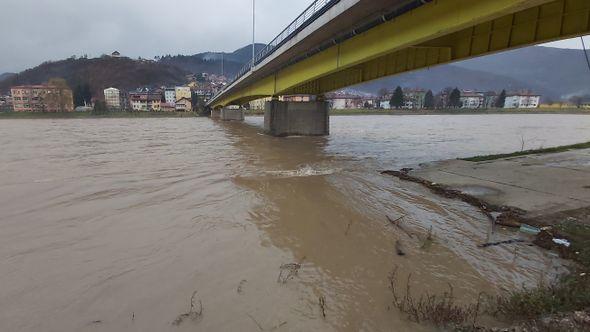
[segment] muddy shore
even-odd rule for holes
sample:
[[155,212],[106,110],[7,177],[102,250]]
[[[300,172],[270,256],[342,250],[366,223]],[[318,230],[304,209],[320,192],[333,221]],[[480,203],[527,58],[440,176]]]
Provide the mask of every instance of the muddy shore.
[[[397,171],[385,171],[381,173],[423,185],[436,194],[448,198],[460,200],[476,207],[489,218],[494,227],[514,230],[514,240],[481,244],[482,248],[493,246],[507,246],[517,242],[525,242],[553,251],[561,257],[574,261],[569,274],[552,286],[539,285],[539,290],[524,290],[520,293],[515,293],[504,302],[514,306],[518,297],[520,309],[534,311],[536,305],[543,302],[537,294],[548,294],[569,297],[577,291],[569,286],[573,282],[584,292],[588,287],[587,271],[590,267],[590,149],[574,149],[557,153],[533,153],[526,155],[504,158],[489,158],[484,161],[448,160],[421,165],[416,169],[407,168]],[[548,304],[551,313],[537,314],[512,326],[513,330],[523,331],[562,330],[582,331],[590,328],[587,308],[583,306],[571,306],[565,309],[559,305]],[[538,302],[533,304],[522,300],[533,298]],[[557,316],[554,312],[563,312]]]

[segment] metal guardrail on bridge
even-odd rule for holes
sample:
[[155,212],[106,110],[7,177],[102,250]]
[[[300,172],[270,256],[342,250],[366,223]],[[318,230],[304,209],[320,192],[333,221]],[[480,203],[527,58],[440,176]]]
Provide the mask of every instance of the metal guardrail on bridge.
[[[251,60],[243,66],[231,82],[229,82],[228,87],[252,70],[254,66],[260,63],[271,55],[280,47],[292,38],[302,30],[321,16],[332,7],[337,4],[341,0],[315,0],[311,5],[290,24],[276,37],[268,44]],[[213,97],[214,98],[223,92],[223,89]]]

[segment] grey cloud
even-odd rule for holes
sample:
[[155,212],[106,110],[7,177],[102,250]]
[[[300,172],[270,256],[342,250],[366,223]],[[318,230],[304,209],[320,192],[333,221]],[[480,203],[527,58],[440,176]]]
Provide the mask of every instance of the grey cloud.
[[[0,72],[20,71],[48,60],[62,59],[74,55],[98,56],[116,50],[130,57],[151,57],[164,54],[193,54],[206,51],[232,51],[251,42],[251,24],[252,0],[62,0],[2,0],[2,15],[0,30],[4,32],[0,42],[2,46],[0,53]],[[311,0],[257,0],[257,42],[268,42],[309,4]]]
[[[164,54],[192,54],[207,51],[232,51],[251,42],[251,10],[252,0],[1,0],[1,10],[0,29],[3,33],[0,39],[0,72],[20,71],[48,60],[62,59],[74,55],[98,56],[116,50],[130,57],[151,57]],[[268,42],[299,14],[313,0],[257,0],[257,42]],[[557,43],[558,47],[580,48],[579,39]]]

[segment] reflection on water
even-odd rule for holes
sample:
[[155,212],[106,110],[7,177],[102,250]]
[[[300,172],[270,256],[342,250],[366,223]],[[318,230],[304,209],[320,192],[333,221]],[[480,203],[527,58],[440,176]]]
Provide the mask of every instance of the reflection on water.
[[[410,331],[421,330],[390,306],[387,275],[396,265],[404,277],[411,273],[415,289],[442,291],[451,283],[459,297],[466,300],[483,290],[494,291],[523,284],[532,284],[559,271],[559,262],[545,252],[523,245],[477,248],[482,241],[509,239],[515,235],[502,231],[490,238],[488,221],[472,208],[460,202],[435,197],[422,187],[379,175],[379,168],[398,167],[439,159],[519,149],[523,135],[532,148],[590,140],[590,118],[582,116],[507,116],[342,117],[332,118],[332,136],[324,138],[272,138],[260,134],[261,118],[248,118],[247,124],[215,123],[207,119],[154,119],[1,121],[0,194],[0,331],[91,331],[238,330],[250,331],[269,330]],[[188,310],[193,291],[204,307],[202,319],[173,326],[171,321]],[[276,282],[282,263],[302,263],[299,273],[285,284]],[[404,217],[404,224],[414,238],[390,226],[385,216]],[[423,248],[423,239],[432,227],[435,239],[433,246]],[[318,297],[326,297],[327,318],[321,318]],[[401,258],[395,254],[395,242],[401,240],[407,255]]]

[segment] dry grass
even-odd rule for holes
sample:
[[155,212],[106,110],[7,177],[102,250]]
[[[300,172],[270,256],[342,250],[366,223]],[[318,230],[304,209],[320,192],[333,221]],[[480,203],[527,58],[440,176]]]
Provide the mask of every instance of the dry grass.
[[494,309],[491,313],[498,317],[511,320],[528,320],[537,318],[541,316],[556,314],[556,313],[583,310],[590,307],[590,277],[584,274],[574,273],[549,286],[541,286],[531,289],[525,289],[509,293],[495,298]]

